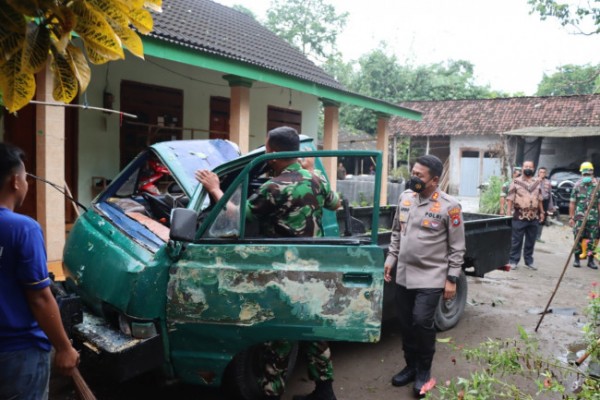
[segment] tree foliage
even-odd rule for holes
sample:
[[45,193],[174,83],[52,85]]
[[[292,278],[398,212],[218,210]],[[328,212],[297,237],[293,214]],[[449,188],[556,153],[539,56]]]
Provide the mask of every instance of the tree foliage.
[[303,54],[317,60],[323,60],[334,54],[337,37],[346,24],[348,13],[337,13],[335,7],[322,0],[273,0],[267,14],[266,26],[279,36],[301,50]]
[[600,0],[590,0],[586,2],[567,2],[552,0],[528,0],[528,4],[532,7],[532,13],[538,13],[543,21],[550,17],[555,18],[564,26],[568,25],[577,29],[580,33],[589,34],[596,34],[600,33]]
[[[358,61],[358,69],[350,75],[348,88],[361,94],[395,103],[406,101],[433,100],[470,99],[495,97],[503,94],[491,91],[489,87],[476,85],[474,81],[474,67],[472,63],[462,60],[415,66],[408,64],[401,64],[383,42],[380,47],[362,56]],[[372,133],[376,130],[376,116],[367,110],[348,107],[344,107],[341,112],[342,124]],[[338,71],[344,70],[338,66]]]
[[[110,61],[124,58],[123,45],[135,56],[143,58],[143,47],[141,39],[133,28],[142,34],[148,34],[153,28],[153,20],[149,10],[161,12],[162,0],[0,0],[0,88],[5,106],[13,113],[28,104],[35,94],[35,74],[45,68],[49,61],[54,78],[53,96],[55,100],[67,103],[73,100],[79,91],[84,92],[90,80],[91,74],[88,62],[95,64],[102,64]],[[74,33],[81,39],[85,52],[72,41]]]
[[600,93],[600,66],[593,66],[587,65],[581,66],[568,64],[558,67],[555,73],[549,75],[544,74],[542,80],[538,85],[536,95],[541,96],[549,96],[578,95]]

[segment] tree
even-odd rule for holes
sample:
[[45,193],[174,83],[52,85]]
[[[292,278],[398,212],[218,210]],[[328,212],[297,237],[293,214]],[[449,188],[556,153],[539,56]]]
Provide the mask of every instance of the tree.
[[[352,77],[349,88],[354,91],[369,96],[395,103],[406,101],[432,100],[471,99],[496,97],[502,93],[492,92],[488,86],[477,86],[474,81],[474,66],[470,62],[462,60],[417,66],[407,65],[401,65],[384,42],[378,48],[362,56],[358,62],[360,68]],[[343,107],[341,114],[342,123],[370,133],[375,132],[376,118],[370,111],[353,108]]]
[[338,35],[346,23],[348,13],[338,14],[333,6],[322,0],[273,0],[267,15],[266,26],[279,36],[302,51],[303,54],[317,60],[322,60],[335,53],[335,46]]
[[568,64],[558,67],[556,71],[550,75],[544,74],[542,80],[538,85],[536,95],[541,96],[553,96],[576,95],[600,93],[600,66],[592,66],[588,65],[580,66]]
[[545,20],[549,17],[556,18],[564,26],[570,25],[578,30],[578,32],[585,34],[596,34],[600,33],[600,7],[598,7],[600,0],[591,0],[586,2],[566,3],[553,0],[528,0],[528,4],[532,7],[531,13],[538,13],[541,19]]
[[[45,68],[49,61],[54,78],[53,96],[55,100],[67,103],[73,100],[78,92],[85,91],[90,80],[91,73],[88,61],[93,64],[102,64],[110,61],[124,58],[123,45],[135,56],[143,58],[143,45],[141,39],[131,25],[141,34],[148,34],[153,28],[153,20],[149,10],[161,12],[162,0],[0,0],[0,88],[5,106],[13,113],[28,104],[35,94],[35,74]],[[86,54],[74,43],[73,32],[81,39]]]

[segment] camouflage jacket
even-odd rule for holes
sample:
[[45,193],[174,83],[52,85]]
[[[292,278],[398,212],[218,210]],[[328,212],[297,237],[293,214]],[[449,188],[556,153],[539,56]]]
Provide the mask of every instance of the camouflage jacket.
[[[570,202],[575,203],[575,213],[574,218],[577,222],[583,219],[591,200],[591,197],[598,182],[594,177],[592,184],[588,184],[586,185],[582,183],[581,179],[575,183],[570,198]],[[598,221],[600,202],[600,197],[597,192],[595,201],[595,205],[590,211],[588,221],[592,221],[596,222]]]
[[322,221],[323,207],[332,210],[336,210],[339,200],[337,194],[331,190],[330,186],[325,177],[318,172],[311,172],[301,167],[298,162],[290,165],[277,176],[264,183],[247,201],[247,214],[252,219],[260,216],[259,221],[262,234],[271,237],[308,237],[323,236]]

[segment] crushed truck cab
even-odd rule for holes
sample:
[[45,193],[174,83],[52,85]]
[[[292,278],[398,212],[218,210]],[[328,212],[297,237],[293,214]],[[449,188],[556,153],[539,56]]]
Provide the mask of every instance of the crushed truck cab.
[[[242,157],[232,142],[220,140],[178,141],[155,144],[132,161],[94,201],[92,206],[75,224],[65,246],[64,259],[67,292],[78,294],[85,307],[83,322],[73,327],[73,335],[84,351],[84,355],[120,381],[160,367],[168,377],[195,384],[217,386],[227,379],[243,390],[242,397],[251,398],[259,369],[246,366],[261,364],[261,343],[281,339],[296,341],[316,340],[374,342],[380,338],[383,288],[383,250],[377,244],[377,230],[371,236],[341,237],[335,212],[324,210],[323,221],[324,237],[304,238],[270,238],[261,236],[257,224],[246,217],[245,201],[265,180],[265,161],[279,157],[317,157],[316,167],[322,171],[321,159],[353,155],[374,158],[381,172],[381,155],[377,152],[314,151],[311,138],[302,137],[300,153],[264,154],[264,147]],[[224,195],[216,205],[194,178],[194,171],[207,168],[218,174]],[[147,183],[157,162],[168,169],[149,192]],[[376,175],[375,205],[379,203],[380,176]],[[371,226],[378,226],[378,213],[375,209]]]

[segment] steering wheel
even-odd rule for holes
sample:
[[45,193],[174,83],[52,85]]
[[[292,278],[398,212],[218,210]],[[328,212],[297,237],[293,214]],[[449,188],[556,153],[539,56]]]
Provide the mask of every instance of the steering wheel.
[[142,192],[142,196],[149,205],[152,213],[155,219],[167,226],[169,226],[170,220],[170,215],[172,207],[163,200],[156,196],[146,192]]

